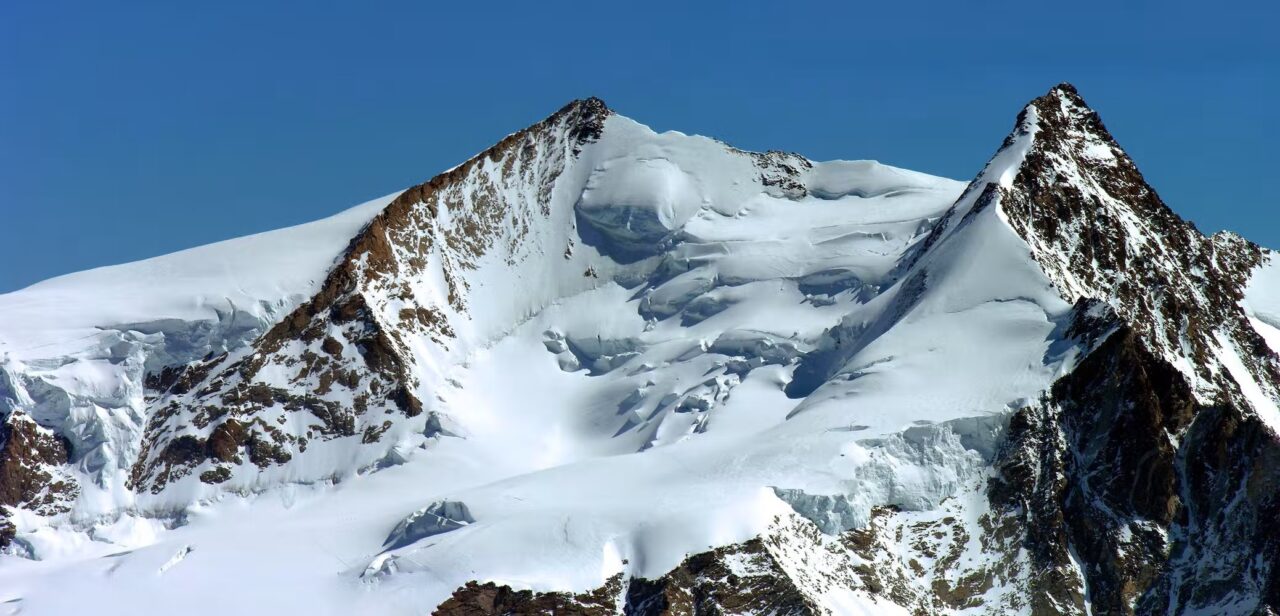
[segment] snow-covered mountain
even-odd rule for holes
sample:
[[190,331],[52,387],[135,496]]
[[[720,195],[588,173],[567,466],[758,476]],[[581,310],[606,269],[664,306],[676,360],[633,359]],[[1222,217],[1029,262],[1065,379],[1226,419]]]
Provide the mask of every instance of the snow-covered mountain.
[[1280,267],[1270,252],[1229,233],[1206,237],[1166,207],[1072,87],[1064,83],[1031,102],[989,164],[968,185],[867,161],[814,162],[794,154],[745,152],[704,137],[654,132],[591,99],[577,101],[426,183],[314,223],[50,280],[0,297],[0,613],[162,613],[721,614],[1267,614],[1280,610]]

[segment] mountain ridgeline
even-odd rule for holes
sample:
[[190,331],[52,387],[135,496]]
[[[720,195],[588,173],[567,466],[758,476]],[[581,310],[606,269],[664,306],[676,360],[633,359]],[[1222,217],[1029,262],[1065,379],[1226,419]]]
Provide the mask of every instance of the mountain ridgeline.
[[[54,309],[102,273],[71,276],[46,297],[41,284],[0,298],[0,549],[11,566],[0,572],[0,599],[41,614],[94,599],[162,606],[229,586],[259,598],[259,608],[443,614],[1280,614],[1280,268],[1271,252],[1229,232],[1206,236],[1164,204],[1073,86],[1062,83],[1026,106],[991,161],[968,185],[865,161],[817,162],[784,152],[747,153],[711,139],[650,131],[593,99],[579,100],[429,181],[342,216],[353,232],[320,234],[320,222],[277,232],[311,243],[327,263],[288,273],[230,266],[231,280],[193,277],[198,292],[122,300],[131,308],[71,317]],[[85,585],[84,599],[63,598],[59,579]],[[321,588],[314,603],[274,603]],[[260,564],[233,565],[245,550],[258,552]],[[166,575],[173,590],[151,590],[155,575]]]

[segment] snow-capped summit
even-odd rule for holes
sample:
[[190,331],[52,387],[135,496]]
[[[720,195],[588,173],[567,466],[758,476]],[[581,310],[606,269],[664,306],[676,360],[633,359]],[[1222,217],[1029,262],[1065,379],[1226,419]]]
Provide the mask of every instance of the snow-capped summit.
[[592,99],[578,100],[426,183],[317,223],[62,278],[0,297],[0,546],[0,603],[31,613],[225,610],[230,587],[240,610],[353,613],[1248,613],[1280,609],[1279,536],[1266,522],[1280,513],[1279,369],[1267,340],[1280,340],[1280,281],[1269,252],[1228,233],[1206,238],[1166,207],[1074,89],[1065,83],[1027,105],[996,155],[969,185],[866,161],[814,162],[794,153],[748,153],[708,138],[652,131]]

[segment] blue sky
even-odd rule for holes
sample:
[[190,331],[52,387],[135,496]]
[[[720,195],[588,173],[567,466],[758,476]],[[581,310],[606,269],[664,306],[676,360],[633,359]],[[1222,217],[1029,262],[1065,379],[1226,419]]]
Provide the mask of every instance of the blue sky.
[[1073,81],[1172,208],[1210,232],[1227,227],[1265,245],[1280,247],[1280,216],[1276,216],[1280,77],[1280,12],[1269,3],[1067,2],[720,3],[659,2],[623,3],[239,2],[116,2],[41,0],[0,5],[0,293],[52,276],[313,220],[426,179],[575,98],[596,95],[623,114],[654,127],[710,135],[747,149],[789,149],[815,159],[865,158],[961,179],[971,178],[1000,143],[1021,106],[1059,81]]

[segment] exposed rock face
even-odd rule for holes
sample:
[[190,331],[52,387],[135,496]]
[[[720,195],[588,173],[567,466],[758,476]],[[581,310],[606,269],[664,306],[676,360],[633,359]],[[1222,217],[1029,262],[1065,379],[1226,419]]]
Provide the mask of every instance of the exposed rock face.
[[3,549],[10,545],[16,534],[16,527],[5,517],[0,517],[0,549]]
[[[467,287],[461,272],[477,268],[479,260],[493,253],[505,254],[509,265],[520,256],[520,238],[536,216],[546,216],[552,188],[567,159],[585,143],[598,138],[609,110],[595,98],[574,102],[538,124],[509,136],[464,164],[402,193],[358,234],[328,276],[318,294],[292,312],[244,350],[163,374],[157,383],[164,389],[149,418],[142,449],[131,475],[131,487],[158,493],[168,484],[203,468],[199,478],[206,483],[226,482],[246,460],[260,469],[288,462],[314,442],[357,437],[367,446],[378,442],[391,426],[423,414],[423,385],[413,376],[419,360],[407,341],[420,335],[446,350],[454,334],[449,320],[467,312]],[[437,297],[412,283],[434,272],[446,283],[444,297]]]
[[0,424],[0,548],[4,548],[14,538],[14,527],[7,519],[7,507],[23,508],[43,515],[50,515],[66,511],[79,492],[78,484],[59,468],[67,463],[69,455],[67,444],[51,431],[39,425],[22,411],[13,411]]
[[63,507],[63,501],[75,494],[75,484],[63,482],[56,467],[67,462],[68,454],[66,444],[49,430],[39,426],[31,418],[20,412],[14,412],[8,416],[0,427],[0,505],[18,506],[39,510],[57,510]]
[[1137,606],[1140,613],[1231,612],[1280,613],[1280,531],[1276,523],[1280,518],[1280,450],[1275,434],[1255,418],[1229,407],[1203,408],[1186,434],[1179,453],[1180,486],[1184,506],[1169,534],[1175,541],[1170,559],[1169,571]]
[[1197,403],[1185,376],[1149,350],[1132,329],[1122,326],[1103,340],[1071,374],[1058,381],[1041,405],[1016,412],[989,493],[994,509],[1016,519],[1032,564],[1027,584],[1033,614],[1086,613],[1086,601],[1095,614],[1178,613],[1193,609],[1214,613],[1246,613],[1276,607],[1273,591],[1279,580],[1276,547],[1280,533],[1263,521],[1277,519],[1280,443],[1249,410],[1227,405],[1207,407]]
[[579,594],[561,593],[536,593],[526,590],[517,591],[505,585],[469,583],[441,605],[432,613],[441,616],[485,616],[494,614],[515,615],[542,615],[565,614],[573,616],[603,616],[617,613],[617,595],[621,589],[620,578],[616,578],[593,592]]
[[762,540],[756,539],[737,545],[692,556],[671,572],[655,580],[635,578],[624,581],[620,574],[596,590],[581,594],[516,591],[507,586],[471,583],[460,589],[434,612],[438,616],[513,614],[575,614],[585,616],[623,614],[640,616],[746,614],[805,615],[819,613],[817,607],[786,573]]
[[999,475],[991,481],[988,492],[995,510],[1016,520],[1031,562],[1027,585],[1032,613],[1084,612],[1086,597],[1093,609],[1106,613],[1130,613],[1135,600],[1149,589],[1164,568],[1168,552],[1167,530],[1181,507],[1177,475],[1177,447],[1170,437],[1183,431],[1194,416],[1195,404],[1189,386],[1176,370],[1150,353],[1129,328],[1122,327],[1102,340],[1071,374],[1058,381],[1042,405],[1021,410],[1012,418],[1004,451],[996,463]]
[[801,198],[809,194],[807,187],[800,179],[801,173],[812,168],[812,163],[798,154],[776,151],[771,151],[763,153],[749,153],[755,160],[757,167],[761,170],[760,180],[766,191],[777,196],[793,199]]

